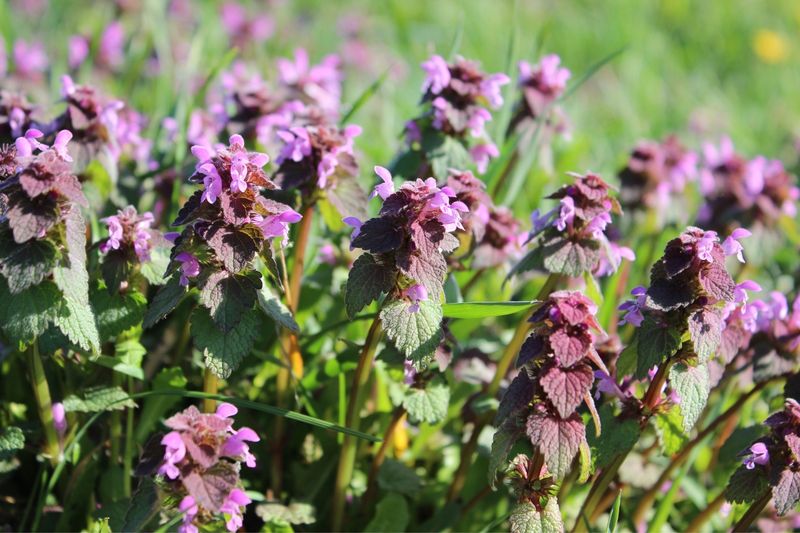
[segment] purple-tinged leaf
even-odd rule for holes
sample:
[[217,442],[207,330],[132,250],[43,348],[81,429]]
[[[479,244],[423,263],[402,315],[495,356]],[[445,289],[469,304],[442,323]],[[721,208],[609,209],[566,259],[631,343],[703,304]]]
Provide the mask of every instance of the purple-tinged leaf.
[[735,283],[722,264],[712,263],[700,271],[699,278],[700,284],[708,295],[717,300],[722,300],[728,302],[732,302],[734,298]]
[[233,488],[235,488],[239,477],[232,463],[220,462],[213,468],[201,473],[194,471],[182,476],[183,485],[198,505],[214,513],[218,513]]
[[240,322],[242,315],[252,310],[257,298],[257,294],[262,285],[259,272],[252,270],[242,274],[232,274],[224,270],[212,273],[205,281],[200,291],[200,302],[209,309],[214,322],[221,331],[226,332],[230,331]]
[[591,336],[587,331],[576,328],[563,327],[552,334],[549,338],[550,344],[556,359],[562,366],[567,367],[571,366],[583,358],[591,346]]
[[772,489],[774,505],[779,516],[783,516],[788,512],[792,510],[800,499],[800,473],[787,468],[781,472],[777,484],[773,485]]
[[543,350],[545,345],[544,338],[532,332],[524,342],[520,349],[516,365],[517,367],[521,367],[537,357]]
[[380,264],[370,253],[364,253],[356,259],[349,273],[344,297],[347,314],[351,318],[367,305],[379,298],[382,293],[387,293],[392,289],[396,276],[396,271],[393,265]]
[[585,428],[579,415],[574,414],[567,419],[562,419],[557,416],[537,413],[530,416],[526,423],[526,433],[534,446],[538,446],[545,459],[548,470],[558,479],[562,479],[569,471],[571,464],[581,445],[585,440]]
[[512,381],[505,392],[499,404],[495,419],[495,426],[506,420],[508,417],[516,414],[527,406],[532,400],[536,389],[534,381],[529,376],[527,369],[523,368]]
[[543,262],[544,267],[550,272],[579,278],[584,272],[590,272],[596,267],[600,257],[599,244],[595,241],[587,239],[576,242],[570,241],[561,237],[545,242],[542,253],[544,257]]
[[784,438],[785,441],[789,449],[793,456],[793,461],[800,462],[800,436],[794,433],[787,433]]
[[554,365],[542,375],[539,382],[547,397],[554,406],[562,418],[566,418],[573,414],[583,400],[584,396],[591,388],[593,381],[593,373],[590,367],[582,363],[571,368],[564,369]]
[[659,278],[651,280],[651,286],[647,289],[646,306],[657,310],[668,311],[687,306],[695,300],[695,295],[692,285],[685,280]]
[[16,242],[21,244],[31,239],[43,237],[58,221],[59,211],[56,198],[49,195],[44,195],[31,199],[24,193],[20,191],[11,195],[8,202],[10,206],[6,214]]
[[31,286],[41,283],[50,273],[56,262],[56,249],[49,240],[34,240],[21,245],[15,242],[10,231],[1,231],[0,236],[0,271],[8,283],[9,289],[12,294],[17,294]]
[[706,361],[714,356],[721,342],[722,330],[724,326],[722,319],[718,312],[713,309],[702,308],[692,313],[688,318],[688,328],[694,347],[695,352],[702,361]]
[[211,225],[203,234],[203,236],[215,253],[216,257],[220,260],[228,271],[236,273],[248,267],[258,251],[261,243],[260,230],[254,225],[239,227],[218,222]]
[[366,250],[374,253],[384,253],[393,251],[401,246],[403,239],[403,231],[401,226],[394,221],[387,218],[380,217],[367,220],[361,227],[359,235],[352,242],[352,246]]

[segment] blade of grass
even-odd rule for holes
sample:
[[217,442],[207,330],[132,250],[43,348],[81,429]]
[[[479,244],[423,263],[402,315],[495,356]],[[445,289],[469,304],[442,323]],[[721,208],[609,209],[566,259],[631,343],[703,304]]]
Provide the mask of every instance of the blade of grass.
[[390,65],[387,69],[360,94],[340,120],[340,125],[345,125],[354,115],[380,88],[385,81],[393,65]]
[[563,102],[571,96],[583,85],[587,82],[604,66],[613,60],[627,49],[627,44],[609,54],[590,66],[574,83],[569,86],[559,99],[559,102]]
[[607,526],[606,533],[615,533],[617,528],[618,523],[621,504],[622,492],[620,489],[616,498],[610,514],[609,519]]

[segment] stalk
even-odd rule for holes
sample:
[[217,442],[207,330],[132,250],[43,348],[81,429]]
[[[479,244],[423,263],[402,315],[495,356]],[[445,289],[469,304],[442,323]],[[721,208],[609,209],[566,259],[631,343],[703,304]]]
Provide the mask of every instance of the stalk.
[[[203,391],[208,394],[218,394],[218,379],[208,367],[204,371],[204,376]],[[213,413],[216,409],[216,400],[208,398],[203,400],[203,410],[207,413]]]
[[368,475],[367,490],[364,497],[364,506],[368,507],[374,495],[376,484],[376,480],[378,472],[384,460],[389,447],[392,442],[395,431],[402,425],[406,418],[408,412],[401,406],[395,409],[393,416],[387,429],[384,435],[383,440],[374,458]]
[[[357,427],[357,415],[360,402],[359,398],[362,389],[368,380],[373,359],[382,331],[380,318],[376,317],[372,322],[359,358],[349,393],[347,411],[345,419],[345,426],[351,428]],[[351,480],[355,462],[357,449],[357,441],[351,435],[345,435],[339,458],[332,505],[332,531],[341,531],[344,517],[346,492]]]
[[751,531],[750,526],[763,510],[772,498],[772,493],[771,488],[768,488],[760,498],[751,504],[751,505],[742,517],[734,526],[732,530],[734,533],[739,532]]
[[[510,342],[506,347],[499,361],[492,381],[487,388],[487,397],[495,397],[503,380],[526,338],[531,326],[528,320],[534,311],[530,310],[519,323]],[[484,427],[492,421],[492,414],[488,413],[477,421],[468,442],[462,447],[460,461],[447,495],[447,503],[455,500],[463,489],[471,462],[472,456],[476,450],[479,436]],[[537,300],[541,301],[550,294],[561,278],[559,274],[550,274],[537,295]]]
[[647,511],[651,508],[659,492],[661,486],[671,478],[673,472],[689,457],[690,453],[721,425],[735,416],[748,400],[757,394],[769,383],[774,380],[766,380],[757,384],[747,393],[739,397],[736,402],[716,418],[692,440],[688,442],[678,454],[674,456],[653,486],[642,496],[632,516],[634,525],[643,525]]
[[711,519],[711,517],[715,515],[725,502],[725,493],[723,491],[711,502],[695,517],[691,521],[687,528],[687,531],[700,531],[707,521]]
[[[122,455],[121,451],[122,447],[122,410],[115,410],[111,412],[110,429],[110,464],[114,466],[118,465]],[[122,383],[121,376],[115,372],[112,375],[112,384],[116,387],[121,387]]]
[[34,341],[26,350],[26,354],[29,370],[29,376],[33,389],[34,397],[39,414],[45,439],[45,454],[53,466],[59,462],[60,454],[60,449],[54,423],[51,398],[47,379],[38,349],[38,341]]
[[[135,451],[134,436],[134,431],[135,413],[133,407],[128,407],[126,416],[125,450],[123,460],[123,493],[125,497],[129,498],[131,494],[132,464]],[[134,385],[132,377],[128,377],[128,393],[134,393]]]
[[297,238],[295,242],[295,253],[290,280],[290,292],[291,298],[288,303],[291,310],[296,311],[299,303],[303,275],[306,250],[312,224],[314,210],[314,206],[310,205],[303,211],[298,231]]
[[605,493],[607,488],[613,480],[622,464],[627,456],[627,454],[618,454],[612,461],[601,473],[595,480],[581,508],[572,531],[575,533],[585,533],[589,531],[588,526],[588,522],[589,518],[592,514]]

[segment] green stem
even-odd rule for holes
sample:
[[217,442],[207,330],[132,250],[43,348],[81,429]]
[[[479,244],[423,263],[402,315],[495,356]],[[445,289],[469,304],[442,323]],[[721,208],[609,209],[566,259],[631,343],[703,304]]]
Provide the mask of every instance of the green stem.
[[[357,426],[357,417],[361,390],[368,380],[372,364],[372,360],[382,333],[380,317],[376,317],[372,323],[363,346],[351,385],[345,422],[346,427],[353,428]],[[340,454],[334,490],[332,506],[332,531],[341,531],[344,517],[346,493],[352,477],[357,451],[357,442],[351,435],[345,435]]]
[[[486,395],[491,398],[495,397],[505,376],[517,355],[529,332],[531,325],[528,320],[534,311],[530,309],[519,323],[509,343],[504,350],[499,361],[492,381],[487,388]],[[479,436],[484,427],[492,421],[492,413],[488,413],[477,421],[469,440],[461,449],[460,462],[448,491],[447,501],[452,502],[458,497],[463,489],[471,463],[472,456],[477,448]],[[535,298],[540,301],[545,299],[552,291],[561,279],[560,275],[551,273]]]
[[[218,390],[218,379],[209,368],[204,369],[204,381],[203,392],[210,394],[217,394]],[[203,400],[203,410],[207,413],[214,413],[216,409],[216,400],[208,398]]]
[[378,472],[384,460],[389,447],[393,440],[394,434],[397,429],[405,420],[407,413],[406,409],[399,405],[395,410],[389,425],[385,433],[377,453],[374,458],[368,475],[367,488],[362,504],[365,508],[369,508],[373,499],[376,487],[376,481]]
[[573,533],[585,533],[589,531],[589,526],[588,521],[598,503],[599,503],[609,485],[613,480],[622,464],[627,456],[627,452],[616,456],[612,461],[601,473],[596,479],[591,488],[587,497],[584,501],[573,529]]
[[705,524],[715,515],[725,502],[725,492],[723,491],[711,502],[695,517],[691,521],[687,528],[687,531],[700,531]]
[[772,489],[768,488],[758,500],[754,501],[739,521],[734,526],[732,530],[735,533],[749,531],[751,530],[750,526],[760,514],[772,498]]
[[[132,466],[135,449],[134,436],[135,411],[133,407],[128,407],[126,413],[125,451],[123,459],[123,493],[125,497],[130,498],[131,494]],[[128,394],[133,393],[134,385],[132,377],[128,377],[128,384],[127,382]]]
[[26,352],[31,383],[33,387],[34,397],[39,414],[45,439],[45,454],[53,466],[59,462],[60,448],[53,418],[51,397],[47,380],[38,348],[38,341],[34,340]]
[[[111,415],[110,430],[110,441],[111,445],[110,452],[110,464],[116,466],[120,461],[121,454],[122,428],[122,410],[114,410]],[[121,375],[115,371],[112,375],[112,385],[119,388],[122,384]]]

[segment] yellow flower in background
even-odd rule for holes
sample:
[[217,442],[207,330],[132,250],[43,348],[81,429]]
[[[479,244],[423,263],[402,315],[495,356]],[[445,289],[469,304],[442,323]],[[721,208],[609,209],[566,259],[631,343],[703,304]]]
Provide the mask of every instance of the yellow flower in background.
[[767,63],[779,63],[786,59],[788,52],[787,42],[781,35],[774,31],[765,29],[759,29],[753,40],[753,48],[757,56],[763,61]]

